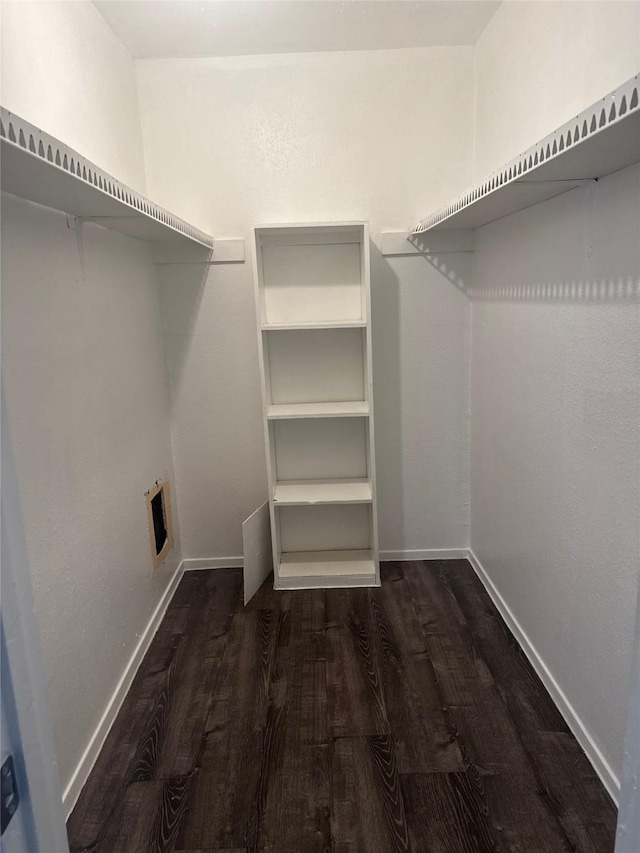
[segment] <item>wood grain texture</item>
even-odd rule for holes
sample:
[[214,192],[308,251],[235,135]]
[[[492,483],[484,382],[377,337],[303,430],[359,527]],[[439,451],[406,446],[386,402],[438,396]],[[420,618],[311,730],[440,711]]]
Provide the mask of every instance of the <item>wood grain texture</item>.
[[134,782],[128,785],[120,802],[117,813],[104,827],[102,836],[87,845],[82,845],[71,839],[70,848],[73,853],[102,853],[107,850],[111,853],[130,853],[136,851],[147,853],[173,853],[177,833],[185,811],[191,781],[190,777],[146,782]]
[[616,812],[589,763],[466,561],[383,564],[381,589],[274,592],[268,581],[243,609],[240,569],[187,573],[178,588],[67,826],[73,853],[427,853],[613,853]]
[[459,747],[450,730],[442,697],[432,663],[426,652],[426,644],[410,596],[400,594],[399,584],[391,584],[371,591],[371,605],[377,653],[381,674],[383,692],[388,721],[394,736],[399,772],[406,773],[464,771],[464,763]]
[[389,728],[378,657],[376,649],[375,628],[372,616],[370,591],[366,589],[325,590],[328,710],[330,735],[334,737],[383,734],[389,732]]
[[[72,848],[97,850],[105,837],[110,824],[119,819],[131,784],[160,779],[163,775],[178,776],[179,772],[170,773],[168,757],[179,754],[187,732],[192,747],[187,761],[175,762],[176,769],[184,769],[187,775],[193,770],[204,732],[210,695],[206,707],[193,714],[189,696],[196,683],[180,670],[185,661],[192,667],[197,663],[204,644],[210,673],[215,673],[231,623],[236,600],[241,594],[241,572],[221,570],[215,576],[210,572],[195,572],[186,574],[179,585],[156,635],[137,673],[101,752],[68,822],[68,833]],[[177,685],[179,689],[172,695],[170,690]]]
[[453,561],[454,565],[444,568],[440,567],[437,571],[441,584],[448,589],[457,602],[480,655],[485,662],[512,717],[525,728],[534,731],[553,731],[569,733],[568,727],[521,648],[496,609],[475,573],[469,572],[466,561]]
[[255,846],[262,795],[261,771],[272,743],[269,739],[278,723],[275,709],[269,706],[269,689],[275,656],[278,616],[275,610],[255,610],[235,614],[227,642],[216,693],[207,719],[199,764],[194,782],[189,811],[178,841],[183,848],[216,848],[251,847]]
[[411,850],[402,794],[391,735],[380,736],[339,738],[333,739],[331,772],[332,776],[331,828],[334,852],[341,853],[403,853]]
[[416,775],[407,774],[402,777],[402,786],[413,853],[495,853],[508,850],[493,838],[487,819],[488,809],[482,775],[464,772],[460,773],[436,773]]
[[552,732],[542,732],[536,738],[536,753],[532,757],[532,763],[538,784],[549,809],[554,813],[570,844],[571,848],[589,853],[613,850],[617,815],[613,802],[607,797],[603,797],[603,788],[579,745],[571,734]]

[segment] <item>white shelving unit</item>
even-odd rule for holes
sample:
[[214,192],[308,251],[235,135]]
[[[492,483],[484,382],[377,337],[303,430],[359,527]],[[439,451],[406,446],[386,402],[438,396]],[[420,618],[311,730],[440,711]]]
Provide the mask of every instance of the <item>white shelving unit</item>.
[[473,229],[563,193],[588,181],[592,181],[640,161],[640,77],[636,75],[520,155],[457,198],[450,204],[422,220],[412,231],[412,243],[425,232],[453,229]]
[[1,177],[1,190],[85,220],[94,221],[105,227],[151,243],[169,243],[177,247],[194,247],[206,252],[213,250],[213,241],[211,237],[120,182],[59,140],[44,132],[15,114],[0,107]]
[[363,586],[379,585],[371,357],[369,236],[366,223],[261,226],[254,229],[254,266],[272,540],[275,589]]

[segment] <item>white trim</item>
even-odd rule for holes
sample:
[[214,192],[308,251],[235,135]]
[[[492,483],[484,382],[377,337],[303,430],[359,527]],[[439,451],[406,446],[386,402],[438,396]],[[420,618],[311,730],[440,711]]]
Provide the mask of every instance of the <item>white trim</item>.
[[468,549],[468,559],[500,614],[513,634],[547,690],[611,797],[617,805],[620,792],[620,781],[603,755],[591,734],[571,704],[549,668],[545,663],[483,566],[472,550]]
[[475,233],[473,229],[445,229],[434,232],[425,232],[414,234],[404,231],[391,232],[383,231],[380,236],[380,251],[383,256],[420,256],[453,252],[473,252],[474,246]]
[[[434,549],[389,551],[380,551],[380,561],[440,560],[468,559],[468,548]],[[229,557],[187,558],[182,561],[183,571],[203,570],[225,568],[243,568],[243,556]]]
[[418,550],[380,551],[380,561],[406,561],[467,559],[468,555],[468,548],[450,548],[448,549],[426,549]]
[[316,576],[287,578],[281,576],[274,583],[274,589],[278,591],[315,589],[350,588],[381,587],[381,581],[373,574],[351,575],[322,575]]
[[157,631],[184,572],[184,561],[181,561],[168,584],[137,644],[90,740],[63,794],[63,803],[66,819],[70,815],[91,772],[143,659]]
[[183,570],[188,571],[228,568],[243,568],[243,556],[236,556],[234,557],[221,557],[199,558],[189,558],[182,561]]

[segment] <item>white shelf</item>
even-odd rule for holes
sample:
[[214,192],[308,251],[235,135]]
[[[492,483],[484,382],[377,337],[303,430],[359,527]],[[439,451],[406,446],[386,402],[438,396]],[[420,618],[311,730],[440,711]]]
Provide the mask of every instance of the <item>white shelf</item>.
[[79,218],[95,221],[106,227],[148,242],[169,242],[179,245],[199,246],[212,251],[214,241],[211,237],[120,182],[69,147],[4,108],[0,108],[1,170],[1,190],[26,199],[67,213]]
[[322,418],[367,417],[369,413],[369,404],[365,401],[349,401],[345,402],[322,402],[310,403],[276,404],[270,405],[267,409],[267,419],[272,420],[287,419]]
[[266,332],[270,331],[293,330],[313,330],[336,329],[363,328],[367,326],[367,320],[345,320],[343,321],[311,322],[270,323],[261,325],[262,330]]
[[376,569],[376,563],[373,552],[369,550],[355,550],[351,551],[315,551],[282,553],[280,561],[276,587],[280,589],[305,588],[323,588],[374,585],[378,583]]
[[317,505],[328,504],[364,504],[372,502],[372,489],[370,481],[366,479],[351,479],[347,480],[319,480],[287,481],[277,482],[274,489],[274,506],[282,506]]
[[636,75],[574,118],[457,198],[450,205],[435,212],[420,222],[413,230],[412,241],[424,232],[445,229],[473,229],[563,193],[584,183],[630,166],[640,160],[640,75]]
[[370,269],[368,225],[363,223],[309,224],[258,227],[254,229],[254,266],[259,358],[261,376],[275,589],[365,586],[379,584],[375,474],[375,456],[370,321]]

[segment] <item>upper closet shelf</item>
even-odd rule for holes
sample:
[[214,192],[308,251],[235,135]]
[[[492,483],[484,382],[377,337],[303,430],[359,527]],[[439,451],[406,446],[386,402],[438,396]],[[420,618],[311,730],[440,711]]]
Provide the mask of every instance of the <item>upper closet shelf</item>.
[[473,229],[565,192],[587,181],[597,179],[640,161],[640,116],[639,97],[640,75],[636,75],[574,118],[457,198],[448,206],[435,212],[420,222],[411,233],[415,235],[434,230],[451,229]]
[[118,181],[72,149],[13,113],[0,107],[1,171],[1,190],[84,219],[95,221],[106,227],[149,242],[167,242],[213,248],[213,238],[157,205],[142,195]]

